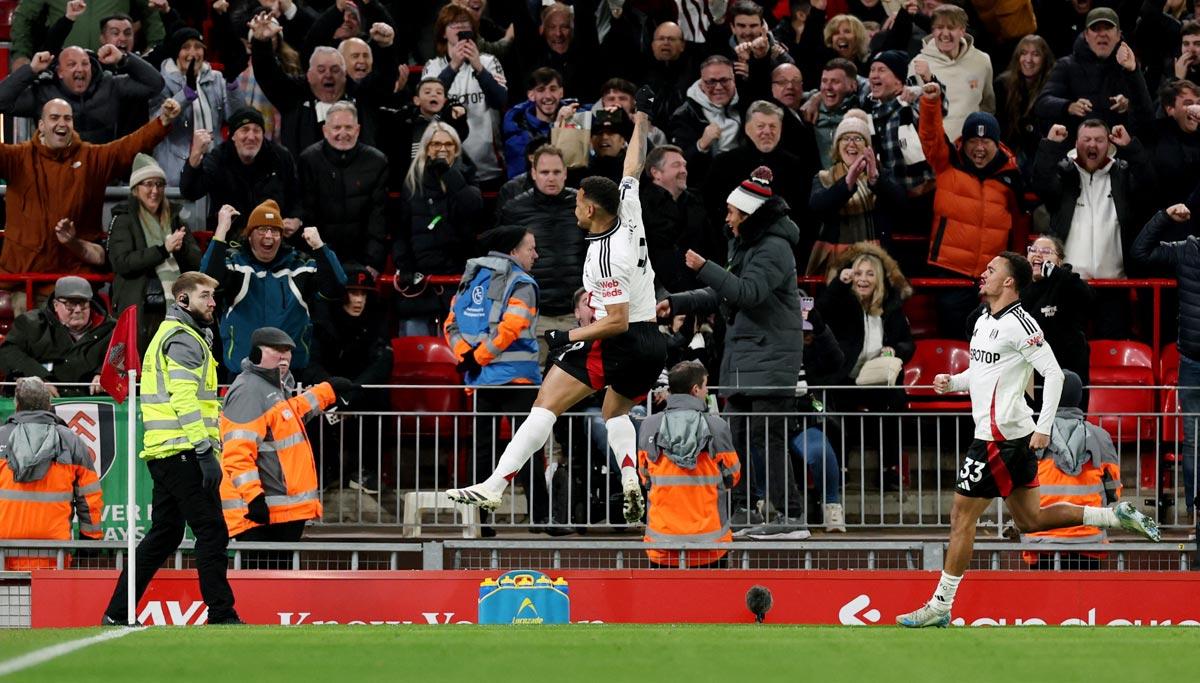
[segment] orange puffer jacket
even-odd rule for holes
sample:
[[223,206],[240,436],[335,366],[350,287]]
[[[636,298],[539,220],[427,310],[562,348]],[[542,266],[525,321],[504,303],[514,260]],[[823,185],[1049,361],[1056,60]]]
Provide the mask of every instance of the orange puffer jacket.
[[936,174],[936,193],[934,201],[934,215],[928,260],[930,264],[974,278],[980,274],[992,258],[1009,247],[1014,220],[1017,216],[1020,176],[1013,153],[1002,144],[993,162],[981,171],[976,171],[972,163],[964,159],[960,142],[951,148],[944,133],[940,100],[921,97],[920,134],[923,153]]

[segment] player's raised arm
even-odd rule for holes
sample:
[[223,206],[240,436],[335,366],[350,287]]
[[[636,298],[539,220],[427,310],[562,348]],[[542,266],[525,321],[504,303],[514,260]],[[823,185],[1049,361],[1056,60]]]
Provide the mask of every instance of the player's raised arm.
[[647,129],[649,124],[647,114],[639,111],[634,116],[635,127],[627,149],[623,169],[623,176],[628,177],[639,178],[643,167],[645,154]]

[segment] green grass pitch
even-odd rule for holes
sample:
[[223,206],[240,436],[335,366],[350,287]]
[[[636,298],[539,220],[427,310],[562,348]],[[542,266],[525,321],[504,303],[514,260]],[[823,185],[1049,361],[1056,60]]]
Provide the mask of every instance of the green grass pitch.
[[[666,625],[462,626],[157,627],[96,644],[15,674],[4,680],[43,681],[271,682],[444,681],[606,681],[649,681],[671,683],[790,681],[1051,681],[1058,683],[1073,681],[1195,680],[1200,660],[1200,628],[1178,627],[1143,628],[1029,627],[907,630],[891,627],[829,627],[730,625]],[[22,653],[104,632],[94,629],[0,631],[0,665]]]

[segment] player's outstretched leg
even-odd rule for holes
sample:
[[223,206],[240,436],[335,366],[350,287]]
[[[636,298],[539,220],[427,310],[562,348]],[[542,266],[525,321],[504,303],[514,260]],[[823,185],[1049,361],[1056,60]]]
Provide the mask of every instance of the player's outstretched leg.
[[452,501],[477,506],[488,511],[495,511],[500,505],[503,493],[508,484],[535,452],[544,446],[551,434],[556,418],[555,412],[535,406],[513,435],[512,439],[505,449],[492,475],[484,482],[463,488],[449,489],[445,492]]
[[1155,520],[1138,510],[1128,501],[1121,501],[1114,507],[1114,512],[1122,528],[1126,530],[1140,535],[1152,541],[1157,542],[1161,541],[1161,533]]

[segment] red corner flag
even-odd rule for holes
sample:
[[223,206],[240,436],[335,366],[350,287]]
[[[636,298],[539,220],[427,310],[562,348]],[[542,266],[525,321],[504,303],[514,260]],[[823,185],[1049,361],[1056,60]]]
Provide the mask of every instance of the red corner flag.
[[128,381],[128,373],[130,369],[141,371],[140,358],[137,347],[137,306],[130,306],[120,315],[107,350],[100,375],[100,386],[119,403],[124,403],[129,390]]

